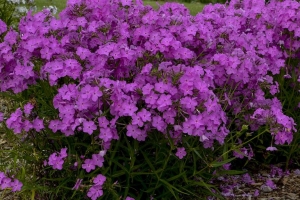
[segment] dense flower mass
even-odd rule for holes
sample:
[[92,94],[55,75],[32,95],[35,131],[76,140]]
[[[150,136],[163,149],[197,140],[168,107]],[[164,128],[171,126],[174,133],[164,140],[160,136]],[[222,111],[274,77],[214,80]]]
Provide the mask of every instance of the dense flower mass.
[[[30,86],[44,82],[57,89],[52,105],[58,112],[57,118],[47,120],[47,127],[54,132],[75,137],[80,133],[93,135],[101,145],[101,150],[110,150],[111,141],[119,139],[121,133],[117,131],[125,129],[126,135],[140,141],[146,141],[149,133],[157,132],[173,139],[175,145],[181,146],[181,138],[185,135],[193,136],[202,142],[205,148],[212,148],[215,141],[222,144],[230,131],[230,125],[240,128],[246,123],[253,132],[263,126],[267,126],[276,144],[291,143],[295,129],[294,120],[283,113],[281,103],[274,95],[279,92],[278,83],[273,80],[273,75],[279,74],[281,69],[287,69],[285,60],[293,55],[286,53],[285,48],[295,53],[300,47],[299,11],[300,3],[291,0],[281,1],[271,1],[267,4],[262,0],[231,1],[228,6],[219,4],[205,6],[203,11],[193,18],[182,4],[166,3],[156,11],[149,6],[144,6],[142,1],[120,0],[69,0],[66,9],[61,12],[58,19],[51,15],[48,9],[33,15],[29,12],[19,23],[19,32],[9,28],[0,20],[0,34],[4,34],[4,40],[0,45],[0,91],[22,92]],[[38,132],[45,128],[43,119],[29,117],[34,106],[27,104],[23,110],[17,109],[6,121],[6,125],[17,134],[34,129]],[[88,173],[103,165],[105,155],[93,154],[91,158],[85,159],[81,167]],[[98,175],[88,193],[89,198],[96,199],[103,195],[102,186],[106,179],[103,175]],[[65,148],[59,153],[50,154],[48,165],[62,171],[64,160],[68,156]],[[241,149],[242,154],[236,152],[235,157],[254,156],[251,147]],[[181,159],[186,155],[185,147],[179,147],[176,156]],[[244,115],[243,119],[236,120],[238,115]]]

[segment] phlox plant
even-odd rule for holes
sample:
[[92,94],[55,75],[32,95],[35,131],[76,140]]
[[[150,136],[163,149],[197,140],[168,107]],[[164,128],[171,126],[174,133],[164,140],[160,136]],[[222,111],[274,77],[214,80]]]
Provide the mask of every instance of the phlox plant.
[[[291,0],[266,2],[259,0],[232,1],[227,5],[218,4],[206,6],[202,12],[193,17],[182,4],[168,3],[155,10],[138,0],[69,0],[57,19],[48,9],[35,14],[29,13],[20,20],[18,30],[12,29],[0,20],[1,43],[0,48],[0,85],[1,95],[12,102],[13,111],[2,116],[6,135],[14,135],[19,144],[8,154],[19,159],[12,160],[5,175],[22,183],[21,193],[35,199],[82,199],[87,197],[91,199],[184,199],[203,198],[210,195],[220,198],[218,190],[208,181],[220,174],[244,173],[227,169],[230,162],[238,158],[251,160],[255,156],[257,140],[267,141],[264,151],[273,150],[275,146],[290,144],[296,131],[296,122],[285,112],[279,84],[284,70],[290,70],[289,60],[299,57],[299,3]],[[273,11],[278,7],[285,8],[278,12]],[[14,189],[13,184],[6,187]]]

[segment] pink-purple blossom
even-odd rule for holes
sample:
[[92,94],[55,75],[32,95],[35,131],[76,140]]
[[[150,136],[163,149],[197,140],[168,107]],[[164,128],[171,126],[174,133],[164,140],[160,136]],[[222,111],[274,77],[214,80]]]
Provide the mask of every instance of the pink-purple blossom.
[[23,184],[23,183],[19,181],[19,180],[15,178],[11,178],[7,176],[4,172],[0,172],[0,187],[2,190],[6,189],[11,188],[11,191],[14,192],[21,191]]
[[177,151],[175,155],[180,159],[181,159],[186,156],[186,152],[184,147],[179,147],[181,148],[177,148]]

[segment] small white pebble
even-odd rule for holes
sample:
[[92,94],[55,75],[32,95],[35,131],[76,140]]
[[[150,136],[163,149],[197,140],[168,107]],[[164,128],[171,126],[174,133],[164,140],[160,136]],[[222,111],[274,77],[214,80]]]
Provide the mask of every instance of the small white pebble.
[[266,193],[271,192],[274,190],[270,187],[265,185],[262,185],[261,187],[261,191]]

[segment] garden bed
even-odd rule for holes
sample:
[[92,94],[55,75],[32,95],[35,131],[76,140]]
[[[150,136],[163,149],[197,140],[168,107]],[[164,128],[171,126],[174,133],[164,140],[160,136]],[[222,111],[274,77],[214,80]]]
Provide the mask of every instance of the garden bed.
[[[266,2],[258,0],[233,0],[228,4],[207,5],[202,12],[193,17],[183,4],[167,3],[156,9],[143,5],[142,1],[120,0],[103,1],[89,0],[68,0],[66,8],[56,15],[48,9],[34,14],[30,12],[19,20],[9,12],[14,9],[10,6],[6,13],[10,16],[0,20],[0,96],[6,101],[0,101],[1,144],[0,188],[27,199],[108,199],[136,200],[145,199],[183,199],[190,200],[206,198],[211,199],[271,199],[299,199],[299,189],[295,185],[299,180],[299,125],[300,57],[300,3],[292,0]],[[293,170],[289,172],[283,172],[284,168]],[[283,166],[271,166],[275,163]]]

